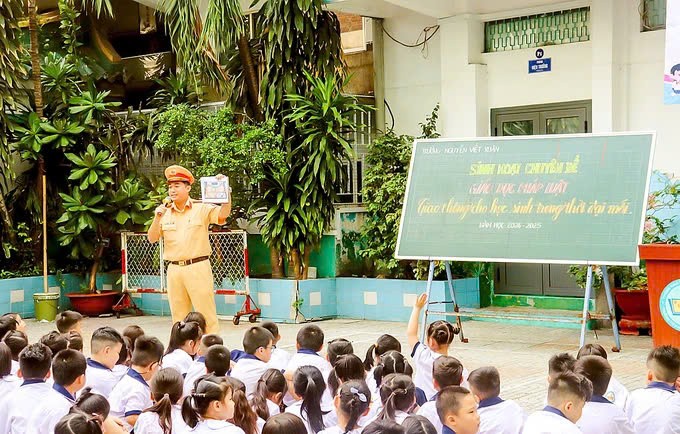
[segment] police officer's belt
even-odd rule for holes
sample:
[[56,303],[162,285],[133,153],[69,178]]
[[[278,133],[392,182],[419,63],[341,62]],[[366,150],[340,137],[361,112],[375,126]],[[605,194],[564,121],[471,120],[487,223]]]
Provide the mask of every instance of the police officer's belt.
[[184,266],[189,265],[203,261],[208,260],[210,256],[201,256],[203,257],[198,257],[193,259],[176,261],[170,261],[171,264],[176,265]]

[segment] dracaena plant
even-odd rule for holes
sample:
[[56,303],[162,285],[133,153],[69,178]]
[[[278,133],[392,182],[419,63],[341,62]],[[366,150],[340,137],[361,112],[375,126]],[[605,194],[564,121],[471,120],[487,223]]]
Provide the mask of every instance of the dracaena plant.
[[113,180],[110,174],[110,169],[116,165],[115,159],[108,150],[97,150],[93,144],[89,144],[86,151],[79,156],[72,153],[64,154],[75,166],[68,179],[79,182],[79,190],[86,190],[91,187],[95,187],[99,191],[104,190],[108,184],[112,184]]

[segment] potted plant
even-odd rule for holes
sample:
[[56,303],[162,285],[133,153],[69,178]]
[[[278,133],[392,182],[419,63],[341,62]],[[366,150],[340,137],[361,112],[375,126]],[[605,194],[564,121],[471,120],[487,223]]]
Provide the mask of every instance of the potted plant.
[[611,267],[610,272],[614,281],[614,288],[613,290],[617,306],[620,312],[619,326],[621,334],[635,335],[639,334],[640,329],[651,329],[650,307],[648,302],[647,275],[644,265],[638,269],[621,266]]

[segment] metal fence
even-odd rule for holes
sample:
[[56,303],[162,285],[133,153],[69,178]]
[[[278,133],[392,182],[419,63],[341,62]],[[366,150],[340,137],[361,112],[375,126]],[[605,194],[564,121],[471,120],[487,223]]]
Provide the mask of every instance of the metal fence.
[[[163,240],[153,244],[148,241],[146,233],[123,232],[121,236],[122,260],[122,286],[124,291],[133,292],[167,292],[166,271],[168,262],[162,260],[163,252]],[[211,231],[209,235],[212,252],[210,259],[215,285],[215,293],[244,295],[249,293],[249,274],[247,254],[247,235],[245,231]]]

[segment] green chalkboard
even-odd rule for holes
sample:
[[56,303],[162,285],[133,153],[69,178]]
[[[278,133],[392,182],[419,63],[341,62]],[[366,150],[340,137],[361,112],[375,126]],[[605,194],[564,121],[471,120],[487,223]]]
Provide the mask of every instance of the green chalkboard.
[[549,263],[630,265],[639,263],[637,246],[641,241],[654,145],[654,133],[614,133],[606,135],[587,134],[490,138],[417,140],[414,145],[396,252],[398,259],[425,259]]

